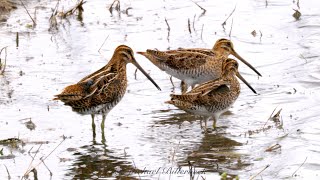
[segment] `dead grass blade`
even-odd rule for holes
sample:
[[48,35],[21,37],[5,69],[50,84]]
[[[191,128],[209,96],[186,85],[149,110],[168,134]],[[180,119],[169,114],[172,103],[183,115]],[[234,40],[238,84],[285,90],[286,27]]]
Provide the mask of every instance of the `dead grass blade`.
[[249,178],[251,179],[248,180],[253,180],[265,170],[271,165],[268,165],[260,171],[255,175]]
[[6,165],[4,163],[4,165],[6,169],[6,171],[8,175],[8,180],[12,179],[11,178],[9,171]]
[[[0,75],[3,75],[5,71],[6,67],[7,57],[7,48],[8,46],[4,47],[0,50]],[[1,56],[3,49],[5,53],[4,61],[2,64],[1,60],[2,62],[1,57]]]
[[25,5],[22,1],[23,0],[19,0],[26,11],[28,15],[32,21],[33,23],[33,27],[37,26],[36,25],[36,21],[35,23],[34,17],[33,19],[32,17],[27,9]]
[[307,156],[301,165],[300,165],[296,171],[294,171],[294,173],[292,174],[292,178],[296,173],[305,163],[307,159]]
[[197,3],[191,0],[194,4],[195,4],[203,11],[199,17],[203,16],[206,12],[206,9],[205,9]]
[[232,11],[226,19],[222,24],[223,29],[225,30],[225,26],[227,21],[232,15],[235,11],[237,6],[235,5],[234,9]]

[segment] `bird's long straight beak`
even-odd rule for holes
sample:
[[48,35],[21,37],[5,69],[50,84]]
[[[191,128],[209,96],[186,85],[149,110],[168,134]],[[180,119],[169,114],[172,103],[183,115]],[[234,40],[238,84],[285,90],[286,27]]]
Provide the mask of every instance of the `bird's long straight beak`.
[[246,80],[241,76],[239,72],[237,72],[236,75],[239,79],[249,87],[252,91],[253,92],[256,94],[258,94],[256,92]]
[[143,69],[137,62],[135,59],[132,63],[134,65],[149,79],[157,88],[157,89],[161,91],[161,89],[156,83]]
[[231,54],[240,60],[250,68],[256,73],[260,76],[262,76],[254,67],[245,60],[244,60],[232,47]]

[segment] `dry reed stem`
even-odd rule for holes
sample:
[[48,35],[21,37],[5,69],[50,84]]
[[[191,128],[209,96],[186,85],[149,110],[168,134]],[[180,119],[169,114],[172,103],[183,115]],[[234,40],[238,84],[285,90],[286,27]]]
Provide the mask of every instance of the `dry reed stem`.
[[6,171],[8,175],[8,180],[12,179],[11,178],[9,171],[6,165],[4,163],[4,165],[6,169]]
[[190,19],[188,17],[188,30],[191,35],[191,30]]
[[195,13],[193,20],[193,24],[192,24],[194,32],[196,32],[195,25],[195,19],[196,15]]
[[201,40],[203,40],[203,37],[202,39],[203,35],[202,37],[203,33],[204,24],[202,24],[201,33]]
[[33,27],[37,26],[36,25],[36,23],[34,19],[35,18],[32,18],[29,12],[26,7],[22,1],[23,0],[19,0],[26,11],[28,15],[33,22]]
[[223,29],[225,30],[225,27],[223,26],[225,26],[227,21],[232,15],[235,11],[237,6],[235,5],[234,9],[232,11],[226,19],[222,24]]
[[232,19],[231,26],[229,34],[229,38],[231,39],[231,35],[233,26],[233,17]]
[[271,146],[266,149],[265,152],[270,152],[281,148],[281,145],[277,143],[277,144]]
[[45,161],[43,160],[46,160],[59,146],[64,142],[66,138],[62,138],[64,139],[51,151],[48,155],[43,158],[41,156],[40,160],[41,160],[39,163],[32,167],[28,168],[28,169],[22,177],[22,178],[26,178],[27,175],[31,172],[42,163]]
[[197,3],[191,0],[191,1],[195,4],[203,11],[200,16],[200,17],[204,15],[206,13],[206,9],[205,9]]
[[248,180],[253,180],[265,170],[271,165],[268,165],[260,171],[255,175],[249,178],[251,179]]
[[[4,47],[0,50],[0,75],[4,75],[3,74],[6,68],[7,54],[7,48],[8,46]],[[4,63],[2,64],[1,60],[1,56],[3,49],[5,53]]]
[[[113,13],[113,9],[118,10],[116,11],[120,12],[120,0],[114,0],[110,7],[109,6],[109,11],[112,15]],[[115,8],[113,7],[115,4]]]
[[307,157],[306,157],[302,164],[298,167],[298,169],[292,174],[292,178],[296,173],[305,163],[307,159]]
[[82,0],[80,0],[74,7],[65,12],[66,13],[61,12],[60,15],[62,18],[65,18],[70,15],[75,14],[73,13],[77,10],[79,10],[80,13],[81,11],[82,13],[83,9],[82,5],[86,3],[86,1]]
[[170,30],[171,29],[168,22],[166,18],[165,19],[165,20],[167,27],[168,32],[167,39],[169,43]]

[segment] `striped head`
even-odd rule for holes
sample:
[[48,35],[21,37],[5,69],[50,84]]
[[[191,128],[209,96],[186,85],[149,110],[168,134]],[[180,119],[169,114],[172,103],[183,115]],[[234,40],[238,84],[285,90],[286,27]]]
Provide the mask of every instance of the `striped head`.
[[217,40],[213,48],[213,51],[218,53],[219,54],[224,56],[227,57],[231,54],[236,57],[236,58],[240,60],[250,68],[256,73],[260,76],[262,75],[250,64],[237,53],[234,49],[233,43],[230,40],[226,39],[220,39],[218,40]]
[[251,86],[240,74],[238,70],[239,65],[237,61],[233,59],[229,58],[227,58],[223,63],[223,69],[222,67],[223,76],[227,77],[228,78],[236,76],[244,83],[256,94],[256,92]]
[[114,52],[113,57],[114,58],[115,58],[119,60],[123,60],[128,63],[133,63],[131,62],[135,61],[133,50],[129,47],[125,45],[121,45],[117,47]]
[[157,87],[157,89],[161,90],[160,88],[154,81],[143,69],[138,63],[135,58],[134,55],[133,50],[129,47],[125,45],[120,45],[115,49],[114,54],[112,58],[113,60],[117,61],[121,60],[126,62],[127,63],[131,63],[137,67],[153,84]]

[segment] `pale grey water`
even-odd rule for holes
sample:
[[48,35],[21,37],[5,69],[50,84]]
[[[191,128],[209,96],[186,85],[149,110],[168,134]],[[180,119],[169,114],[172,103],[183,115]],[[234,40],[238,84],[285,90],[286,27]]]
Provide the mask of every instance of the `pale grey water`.
[[[264,1],[249,0],[235,1],[195,1],[208,11],[200,17],[202,10],[192,2],[183,0],[165,1],[158,0],[154,1],[141,0],[121,2],[122,11],[131,6],[130,15],[114,12],[112,16],[108,10],[111,2],[97,0],[88,2],[84,5],[83,22],[78,21],[74,15],[59,22],[59,31],[49,32],[48,20],[57,1],[31,1],[27,5],[31,13],[37,8],[37,26],[33,29],[28,28],[26,24],[32,24],[24,9],[20,6],[9,14],[8,20],[0,25],[0,47],[8,46],[7,66],[5,74],[0,77],[0,140],[18,137],[25,143],[14,147],[0,145],[4,152],[0,157],[0,179],[7,179],[6,165],[13,179],[18,179],[26,172],[32,159],[28,152],[32,147],[32,157],[41,144],[40,150],[32,164],[37,166],[40,157],[48,155],[61,141],[63,135],[68,138],[44,161],[53,174],[52,179],[93,178],[131,177],[145,179],[188,179],[190,174],[129,174],[137,169],[155,170],[159,168],[181,167],[188,170],[188,161],[192,161],[197,170],[207,170],[202,176],[207,179],[219,179],[219,173],[225,172],[246,179],[262,170],[266,165],[271,164],[257,179],[318,179],[320,174],[320,144],[319,105],[320,65],[319,61],[320,25],[320,3],[316,0],[300,1],[301,19],[297,21],[292,17],[293,9],[297,9],[296,2],[275,0],[269,1],[267,7]],[[233,17],[233,24],[231,38],[238,53],[252,64],[262,73],[263,77],[258,78],[251,70],[240,62],[240,71],[260,95],[255,95],[246,87],[242,85],[242,93],[230,111],[219,119],[217,125],[221,127],[217,132],[204,133],[200,126],[200,118],[188,114],[164,103],[169,97],[173,90],[167,74],[162,72],[140,55],[135,57],[161,87],[163,91],[159,91],[139,72],[134,80],[134,66],[128,64],[128,92],[120,103],[109,113],[105,126],[106,144],[101,144],[100,117],[96,120],[97,130],[97,143],[92,142],[91,116],[79,116],[63,104],[50,100],[66,86],[75,82],[104,65],[112,55],[114,48],[123,43],[140,52],[152,47],[162,50],[183,47],[200,47],[211,48],[218,38],[228,38]],[[283,129],[278,129],[272,121],[267,121],[271,129],[246,137],[245,132],[262,128],[275,107],[282,110]],[[51,175],[42,163],[36,167],[38,179],[48,179]],[[24,118],[31,118],[36,127],[33,131],[26,128]],[[281,149],[273,152],[264,152],[268,147],[277,143],[281,145]],[[196,14],[194,26],[196,31],[189,34],[188,27],[188,17],[192,22]],[[236,10],[228,21],[224,31],[221,25],[236,5]],[[62,1],[60,8],[68,9],[75,1]],[[165,18],[167,19],[171,29],[168,42]],[[102,54],[97,53],[106,36],[110,36],[101,50]],[[292,175],[307,157],[306,161],[293,178]],[[19,32],[19,47],[16,49],[16,32]],[[257,33],[256,38],[250,34],[254,29]],[[175,79],[175,86],[179,87],[179,81]],[[174,92],[179,93],[180,89],[175,87]],[[200,33],[204,24],[202,39]],[[31,172],[29,178],[33,179]]]

